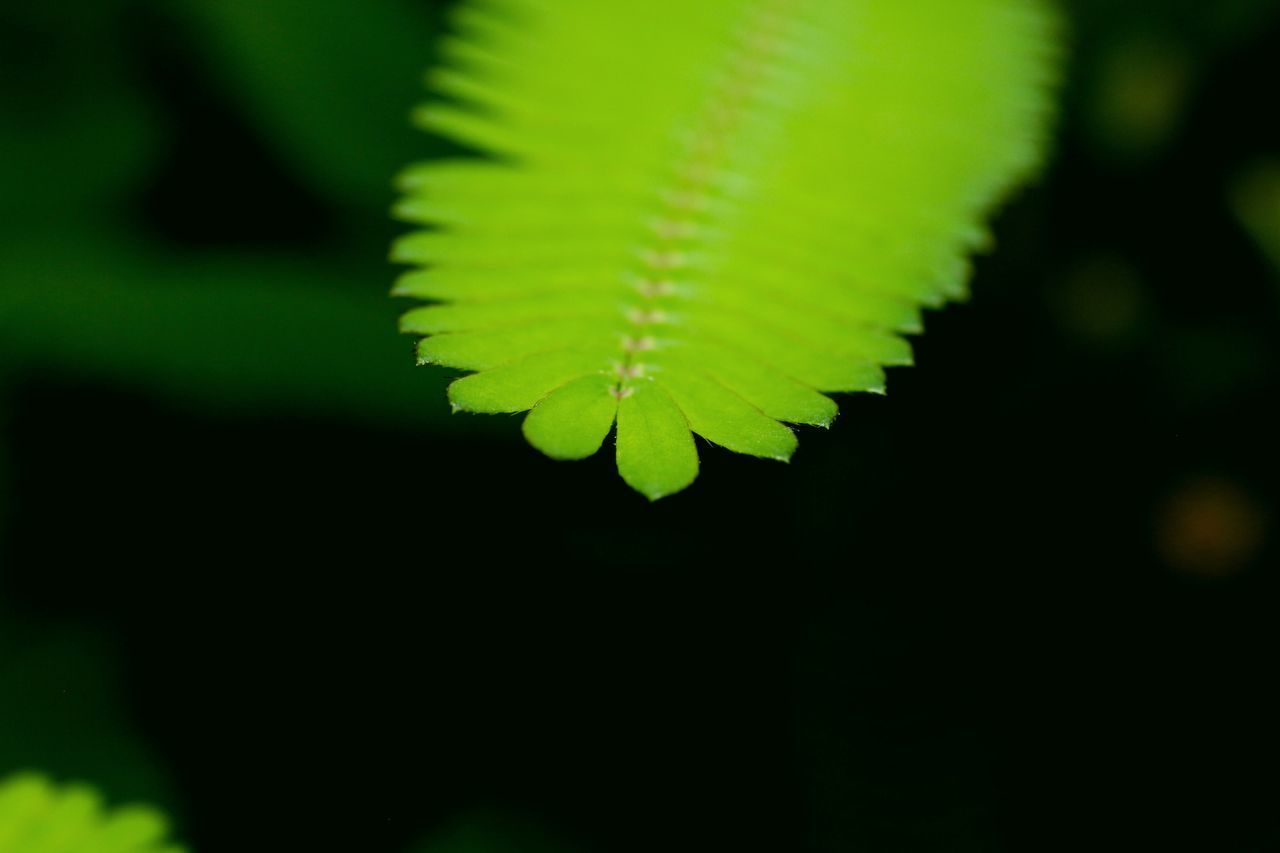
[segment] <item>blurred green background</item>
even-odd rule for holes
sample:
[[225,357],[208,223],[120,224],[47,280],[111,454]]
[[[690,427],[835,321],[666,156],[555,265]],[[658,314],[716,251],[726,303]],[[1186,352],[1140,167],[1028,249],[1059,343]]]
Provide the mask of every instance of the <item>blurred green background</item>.
[[837,429],[808,435],[792,466],[768,466],[707,451],[704,477],[687,495],[650,507],[616,481],[608,458],[561,467],[523,447],[516,420],[448,415],[444,372],[416,368],[389,297],[390,177],[404,164],[441,153],[406,122],[449,3],[414,0],[5,0],[0,12],[0,776],[24,768],[95,782],[111,800],[148,799],[175,814],[179,835],[199,850],[648,851],[1280,850],[1275,652],[1280,344],[1280,3],[1257,0],[1079,0],[1071,5],[1073,56],[1053,165],[997,222],[998,253],[979,262],[973,301],[932,316],[913,370],[892,373],[889,399],[849,399]]

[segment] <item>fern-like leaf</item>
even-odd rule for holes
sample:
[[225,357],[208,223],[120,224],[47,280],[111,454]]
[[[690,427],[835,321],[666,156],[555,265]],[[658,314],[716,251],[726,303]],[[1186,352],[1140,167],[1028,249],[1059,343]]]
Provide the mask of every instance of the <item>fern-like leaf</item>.
[[921,310],[965,295],[968,254],[989,242],[981,222],[1005,191],[1038,163],[1055,63],[1055,20],[1038,0],[476,0],[463,5],[430,82],[436,97],[416,114],[421,127],[490,155],[422,164],[404,173],[399,216],[426,227],[398,241],[393,258],[422,268],[402,276],[394,292],[431,303],[404,316],[403,330],[421,336],[420,361],[472,371],[448,391],[454,409],[488,414],[530,411],[523,428],[530,442],[554,459],[578,459],[595,454],[616,424],[617,463],[624,480],[653,500],[690,485],[699,470],[694,434],[736,452],[787,461],[797,447],[792,425],[829,426],[838,413],[831,392],[884,392],[884,367],[912,363],[906,335],[921,331]]
[[182,853],[182,849],[165,842],[167,826],[163,817],[149,808],[129,807],[112,810],[105,809],[99,796],[91,789],[81,786],[56,787],[41,775],[21,774],[0,782],[0,851],[7,853]]

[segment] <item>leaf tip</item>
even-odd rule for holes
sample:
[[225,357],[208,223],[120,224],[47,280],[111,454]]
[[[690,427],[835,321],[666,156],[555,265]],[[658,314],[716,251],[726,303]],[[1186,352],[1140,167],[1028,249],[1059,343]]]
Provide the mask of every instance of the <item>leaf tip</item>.
[[415,350],[415,357],[417,366],[428,366],[438,363],[428,344],[431,338],[424,338],[417,343]]
[[784,425],[790,438],[773,453],[762,457],[770,460],[780,462],[784,464],[789,464],[792,460],[799,446],[799,442],[795,435],[794,431]]
[[684,488],[672,490],[638,490],[641,495],[651,504],[657,503],[659,501],[672,496],[684,490]]

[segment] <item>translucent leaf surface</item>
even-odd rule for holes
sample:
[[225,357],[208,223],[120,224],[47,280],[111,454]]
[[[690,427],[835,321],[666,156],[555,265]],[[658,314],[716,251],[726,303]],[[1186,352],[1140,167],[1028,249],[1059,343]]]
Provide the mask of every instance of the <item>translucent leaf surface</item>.
[[921,330],[921,310],[966,295],[969,254],[990,244],[983,218],[1038,163],[1055,66],[1055,19],[1040,0],[739,0],[595,2],[591,0],[479,0],[462,5],[430,83],[436,97],[416,113],[419,126],[492,156],[421,164],[403,174],[400,216],[424,228],[401,239],[392,256],[420,268],[405,275],[395,292],[432,303],[405,316],[404,330],[422,336],[421,361],[476,372],[456,382],[449,395],[455,409],[493,413],[533,410],[524,432],[533,444],[556,459],[580,458],[598,447],[616,411],[618,466],[626,481],[652,499],[681,490],[697,476],[693,435],[741,453],[787,461],[797,446],[790,424],[828,426],[836,415],[832,392],[884,392],[884,368],[912,363],[907,335]]

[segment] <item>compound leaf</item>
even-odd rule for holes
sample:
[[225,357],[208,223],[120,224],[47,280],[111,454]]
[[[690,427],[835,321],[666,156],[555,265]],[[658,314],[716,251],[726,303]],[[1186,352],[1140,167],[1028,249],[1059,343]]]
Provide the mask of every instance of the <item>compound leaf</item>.
[[423,227],[396,244],[393,259],[418,267],[401,278],[394,292],[430,303],[405,315],[403,330],[421,336],[420,361],[474,372],[451,385],[454,409],[503,414],[531,410],[523,431],[532,444],[554,459],[580,459],[598,450],[616,419],[617,464],[625,481],[652,499],[682,490],[698,475],[694,434],[736,452],[787,461],[797,447],[791,425],[830,426],[837,412],[832,392],[884,392],[886,367],[912,364],[908,335],[921,331],[921,311],[965,296],[969,253],[989,247],[983,220],[1015,183],[1039,163],[1056,66],[1056,18],[1042,0],[621,0],[473,0],[462,4],[429,82],[435,97],[416,113],[419,126],[486,155],[419,164],[402,175],[399,216]]

